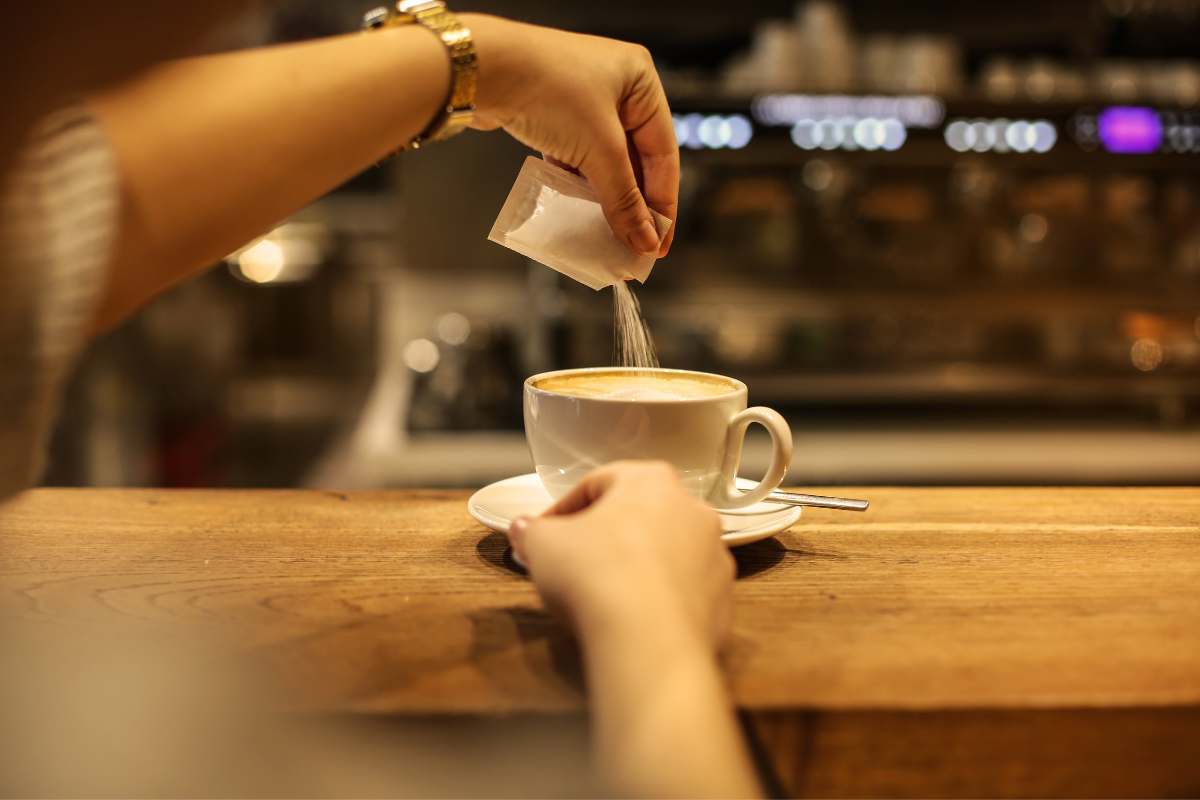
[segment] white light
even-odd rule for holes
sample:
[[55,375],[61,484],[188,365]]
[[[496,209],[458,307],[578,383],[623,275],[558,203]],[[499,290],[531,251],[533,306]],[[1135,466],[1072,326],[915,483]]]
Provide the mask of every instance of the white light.
[[791,138],[795,145],[805,150],[811,150],[816,149],[817,145],[816,132],[816,126],[814,121],[810,119],[804,119],[796,122],[791,131]]
[[950,123],[946,128],[944,135],[945,140],[948,146],[957,152],[965,152],[970,149],[967,139],[967,135],[969,128],[966,122],[961,120],[957,120]]
[[236,258],[240,272],[247,279],[256,283],[269,283],[277,279],[283,271],[286,261],[283,248],[279,243],[271,239],[263,239],[241,251]]
[[435,369],[440,360],[440,354],[437,345],[428,339],[420,338],[409,342],[403,347],[402,356],[405,364],[411,369],[419,373],[427,373]]
[[858,146],[870,151],[878,150],[883,146],[885,135],[883,123],[879,120],[869,117],[857,122],[853,128],[853,140]]
[[817,143],[820,148],[826,150],[832,150],[842,146],[845,141],[845,132],[840,124],[836,120],[826,119],[818,122],[814,132]]
[[1022,120],[1017,120],[1008,126],[1005,132],[1005,140],[1009,148],[1016,152],[1026,152],[1025,142],[1026,132],[1029,126],[1028,123]]
[[684,119],[678,115],[673,115],[673,120],[675,135],[678,146],[684,147],[688,139],[688,126]]
[[753,136],[753,129],[751,123],[745,116],[739,114],[728,117],[728,122],[730,133],[728,147],[732,149],[741,149],[748,145]]
[[718,116],[707,116],[702,119],[697,129],[697,136],[701,144],[710,149],[719,149],[727,143],[729,134],[728,127],[723,118]]
[[995,152],[1003,153],[1008,152],[1009,148],[1007,140],[1007,133],[1010,126],[1010,120],[1003,118],[999,118],[991,122],[993,146]]
[[471,324],[467,317],[457,312],[451,312],[441,316],[436,323],[436,329],[438,337],[448,344],[457,346],[463,344],[468,339],[471,329]]
[[682,120],[683,124],[684,134],[682,144],[691,149],[699,149],[704,147],[699,135],[699,127],[703,123],[704,117],[697,113],[692,113],[684,116]]
[[853,126],[851,139],[856,145],[865,149],[871,150],[875,149],[871,128],[874,122],[873,118],[866,118],[856,122]]
[[825,117],[818,119],[804,119],[797,122],[792,129],[791,136],[794,143],[802,149],[831,151],[839,148],[848,151],[863,150],[874,151],[882,149],[892,151],[899,149],[906,142],[907,132],[903,123],[896,118],[880,119],[871,117],[860,119],[849,117]]
[[868,117],[881,118],[897,118],[905,127],[924,128],[935,128],[941,124],[945,115],[945,105],[939,98],[927,95],[886,96],[804,95],[761,95],[752,101],[751,114],[759,124],[776,126],[791,125],[806,119],[850,117],[855,121]]
[[964,141],[968,150],[972,150],[975,149],[978,139],[977,129],[975,127],[972,123],[965,123],[964,137],[963,135]]
[[1025,122],[1021,135],[1023,148],[1020,152],[1028,152],[1033,150],[1036,140],[1036,134],[1031,123]]
[[1031,125],[1032,139],[1033,139],[1032,148],[1036,153],[1045,153],[1053,148],[1057,140],[1057,132],[1055,126],[1049,122],[1044,120],[1038,120]]
[[907,132],[905,126],[896,118],[884,120],[882,124],[883,131],[882,148],[886,151],[895,151],[901,148],[905,142],[907,137]]
[[981,120],[977,120],[969,124],[968,140],[971,144],[972,149],[978,152],[984,152],[991,149],[995,145],[993,128],[985,122]]

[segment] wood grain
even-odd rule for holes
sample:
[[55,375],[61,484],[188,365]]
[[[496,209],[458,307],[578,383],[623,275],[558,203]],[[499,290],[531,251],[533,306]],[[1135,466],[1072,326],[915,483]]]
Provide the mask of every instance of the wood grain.
[[[846,489],[874,499],[867,515],[810,511],[789,534],[740,550],[736,637],[727,661],[736,698],[745,708],[962,708],[1136,706],[1200,703],[1200,491],[1184,489]],[[318,708],[393,711],[555,710],[580,707],[578,673],[560,668],[572,662],[571,639],[543,612],[530,585],[507,559],[505,542],[466,516],[464,492],[429,491],[345,494],[296,491],[39,490],[27,493],[0,512],[4,552],[0,590],[5,614],[64,619],[112,615],[141,620],[185,620],[229,627],[279,665]]]
[[[1194,735],[1200,707],[1200,489],[863,489],[842,487],[839,493],[873,499],[867,515],[809,510],[792,532],[739,550],[736,634],[726,662],[734,698],[747,710],[789,791],[815,795],[919,794],[1174,794],[1200,791]],[[463,491],[352,492],[269,491],[36,490],[0,508],[0,611],[5,617],[67,625],[109,619],[206,625],[235,635],[244,648],[269,666],[301,710],[402,714],[578,711],[584,700],[575,647],[565,629],[542,611],[534,590],[508,558],[505,542],[467,517]],[[1109,792],[1081,778],[1089,762],[1102,777],[1131,739],[1156,742]],[[1039,772],[1037,751],[1066,770]]]
[[1077,798],[1196,797],[1200,790],[1200,753],[1195,736],[1200,727],[1200,708],[1141,709],[1069,709],[948,711],[763,712],[753,715],[751,726],[783,790],[789,795],[807,797],[900,797],[923,798],[982,797],[1068,797]]

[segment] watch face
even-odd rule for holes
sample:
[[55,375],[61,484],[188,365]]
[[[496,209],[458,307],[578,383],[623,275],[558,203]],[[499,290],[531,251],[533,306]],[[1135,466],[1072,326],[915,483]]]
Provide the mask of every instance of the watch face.
[[382,27],[388,20],[390,13],[386,7],[377,7],[369,11],[364,14],[363,23],[363,27],[372,29]]
[[445,7],[445,3],[440,0],[403,0],[398,5],[398,11],[403,14],[413,14],[421,12],[431,8],[441,8]]

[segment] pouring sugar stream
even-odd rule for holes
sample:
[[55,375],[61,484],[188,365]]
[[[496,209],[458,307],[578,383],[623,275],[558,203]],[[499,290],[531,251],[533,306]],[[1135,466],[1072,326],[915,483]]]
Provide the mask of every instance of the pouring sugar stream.
[[[619,366],[659,369],[660,364],[637,299],[629,285],[630,280],[645,281],[654,266],[655,256],[634,254],[613,233],[595,193],[585,179],[538,158],[527,157],[489,235],[489,239],[553,269],[595,290],[612,287],[614,299],[614,362]],[[660,241],[673,223],[668,218],[651,210]],[[648,386],[641,391],[655,391]]]

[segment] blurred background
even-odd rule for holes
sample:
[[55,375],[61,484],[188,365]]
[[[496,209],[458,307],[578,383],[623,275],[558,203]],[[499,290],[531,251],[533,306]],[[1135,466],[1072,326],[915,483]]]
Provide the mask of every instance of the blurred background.
[[[1195,0],[1016,0],[964,3],[912,0],[688,2],[462,2],[454,6],[638,41],[652,49],[672,102],[684,163],[677,245],[638,292],[664,366],[721,372],[748,382],[752,403],[772,405],[790,419],[798,442],[790,483],[1194,483],[1200,480],[1200,22]],[[90,348],[70,389],[46,482],[57,485],[257,486],[476,486],[531,469],[521,427],[521,381],[539,370],[612,363],[612,301],[485,240],[525,152],[505,136],[470,132],[450,142],[401,156],[369,171],[151,306]],[[215,49],[354,31],[363,0],[277,2],[226,33]],[[767,458],[765,442],[753,439],[743,468],[753,475]]]

